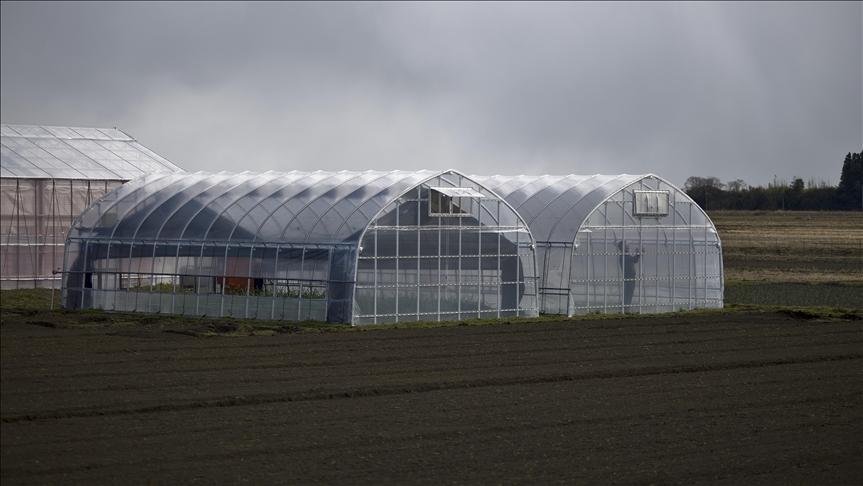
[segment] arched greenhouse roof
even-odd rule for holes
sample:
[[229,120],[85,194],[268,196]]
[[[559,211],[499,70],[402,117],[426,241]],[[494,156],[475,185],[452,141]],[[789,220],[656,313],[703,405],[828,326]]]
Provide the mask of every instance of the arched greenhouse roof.
[[472,179],[492,190],[514,207],[527,223],[537,242],[570,243],[574,241],[578,230],[594,209],[606,199],[626,187],[652,175],[633,175],[629,174],[611,175],[550,175],[532,176],[528,175],[508,176],[499,175],[489,176],[471,176]]
[[424,171],[379,171],[227,173],[185,173],[148,175],[131,181],[109,194],[85,211],[73,226],[69,238],[93,238],[132,241],[224,241],[305,244],[355,244],[365,228],[388,203],[427,180],[453,171]]

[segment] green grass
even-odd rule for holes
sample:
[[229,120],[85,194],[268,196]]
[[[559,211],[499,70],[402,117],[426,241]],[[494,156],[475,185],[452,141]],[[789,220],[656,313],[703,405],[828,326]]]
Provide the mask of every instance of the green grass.
[[[0,291],[0,310],[8,311],[23,310],[47,310],[51,308],[51,289],[20,289],[18,290],[6,290]],[[55,290],[54,295],[54,299],[55,308],[59,308],[60,290]]]
[[0,324],[4,325],[14,322],[20,322],[54,328],[85,328],[90,327],[133,328],[137,327],[161,329],[165,331],[198,336],[233,336],[266,335],[296,332],[323,332],[350,329],[349,325],[323,323],[314,321],[292,322],[222,318],[198,317],[105,311],[94,309],[67,311],[59,307],[60,292],[56,291],[54,297],[55,308],[51,311],[51,290],[47,289],[0,290]]
[[[723,309],[701,309],[660,314],[590,314],[569,318],[558,315],[545,315],[529,318],[524,317],[472,319],[457,321],[406,322],[355,327],[345,324],[332,324],[312,321],[298,322],[184,316],[113,312],[97,310],[67,311],[55,306],[55,310],[50,310],[51,290],[40,289],[0,291],[0,325],[16,322],[53,328],[109,328],[118,330],[139,328],[152,329],[198,337],[273,335],[287,333],[362,332],[383,329],[405,329],[524,324],[551,322],[607,321],[662,318],[708,314],[724,314],[738,312],[778,312],[805,319],[863,319],[863,307],[854,299],[854,305],[847,305],[851,300],[845,290],[861,290],[863,286],[839,290],[843,297],[836,302],[847,304],[836,307],[826,307],[821,303],[824,299],[816,295],[821,285],[814,285],[800,292],[812,294],[817,306],[802,306],[788,298],[778,304],[776,299],[761,298],[731,303]],[[759,295],[759,285],[748,286],[741,290],[741,286],[732,286],[732,292],[741,292],[745,295]],[[55,295],[55,305],[59,299],[58,291]],[[832,289],[820,290],[829,293]]]
[[863,285],[854,283],[804,283],[739,281],[726,283],[725,292],[725,303],[729,305],[739,304],[781,306],[808,307],[828,307],[858,309],[863,309]]

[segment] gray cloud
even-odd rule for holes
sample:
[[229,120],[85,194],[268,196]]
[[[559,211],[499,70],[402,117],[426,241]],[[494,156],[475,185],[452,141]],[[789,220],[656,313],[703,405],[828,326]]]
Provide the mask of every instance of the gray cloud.
[[5,122],[121,127],[187,169],[275,169],[452,168],[485,173],[656,172],[680,183],[689,175],[716,175],[723,179],[743,178],[754,183],[796,175],[837,181],[843,154],[863,147],[863,10],[860,3],[674,3],[630,4],[560,3],[446,4],[18,3],[3,1],[0,112]]

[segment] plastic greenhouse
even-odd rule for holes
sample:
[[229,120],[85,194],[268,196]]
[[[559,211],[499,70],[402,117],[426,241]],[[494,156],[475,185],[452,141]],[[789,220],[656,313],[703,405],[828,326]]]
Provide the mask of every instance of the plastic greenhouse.
[[315,320],[361,324],[411,321],[537,315],[534,243],[526,224],[512,207],[474,179],[451,171],[231,173],[158,174],[135,179],[103,197],[80,216],[69,231],[64,262],[64,307],[285,320]]
[[721,245],[716,229],[705,212],[680,189],[655,175],[624,175],[564,176],[473,176],[477,180],[509,202],[526,221],[536,242],[541,313],[570,315],[594,312],[660,312],[707,307],[723,307],[723,270]]
[[78,128],[3,124],[0,128],[2,148],[0,163],[0,289],[51,287],[61,278],[56,272],[61,270],[64,240],[72,221],[94,201],[129,180],[144,174],[160,171],[179,171],[176,166],[139,144],[136,140],[117,129]]

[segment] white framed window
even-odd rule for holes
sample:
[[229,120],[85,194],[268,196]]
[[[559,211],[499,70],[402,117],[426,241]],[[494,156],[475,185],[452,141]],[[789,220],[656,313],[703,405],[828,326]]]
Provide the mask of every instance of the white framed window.
[[634,190],[634,214],[637,216],[651,216],[655,217],[668,215],[669,211],[669,191],[643,190]]
[[471,188],[453,187],[431,187],[429,191],[430,202],[429,207],[429,216],[440,217],[461,217],[472,215],[471,207],[473,199],[484,198],[483,194]]

